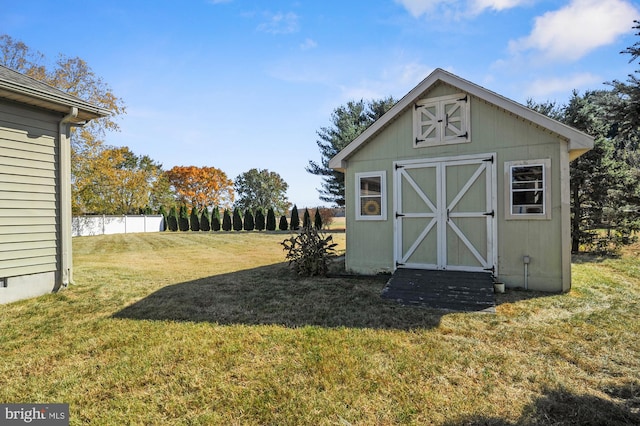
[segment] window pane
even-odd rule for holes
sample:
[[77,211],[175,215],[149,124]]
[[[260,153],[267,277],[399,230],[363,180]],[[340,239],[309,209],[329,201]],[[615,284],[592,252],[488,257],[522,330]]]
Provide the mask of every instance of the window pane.
[[513,205],[543,205],[543,192],[539,191],[522,191],[520,192],[513,192],[512,199],[513,197]]
[[535,166],[520,166],[512,168],[512,183],[525,182],[531,182],[542,181],[543,177],[543,165],[537,165]]
[[381,197],[363,197],[360,199],[361,207],[360,211],[362,216],[381,216]]
[[360,178],[360,196],[377,196],[381,195],[381,177],[377,176],[378,177],[366,177]]

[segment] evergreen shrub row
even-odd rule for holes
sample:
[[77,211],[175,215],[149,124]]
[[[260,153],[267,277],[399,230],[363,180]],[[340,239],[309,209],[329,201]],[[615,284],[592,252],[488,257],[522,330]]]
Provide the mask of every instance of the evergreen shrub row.
[[[215,207],[211,213],[206,208],[199,212],[196,208],[192,208],[190,213],[185,205],[181,205],[177,210],[174,205],[167,214],[163,207],[160,212],[165,218],[166,230],[173,231],[191,231],[195,232],[224,231],[251,231],[255,230],[260,231],[273,231],[277,229],[283,231],[290,230],[299,231],[301,227],[297,206],[293,206],[290,222],[283,214],[276,225],[276,217],[273,208],[268,209],[266,218],[261,208],[256,210],[255,217],[248,208],[242,216],[237,207],[231,214],[229,209],[225,209],[221,217],[219,208]],[[312,222],[309,210],[305,208],[302,224],[303,229],[313,228],[320,231],[324,223],[320,213],[320,209],[315,209],[315,215]]]

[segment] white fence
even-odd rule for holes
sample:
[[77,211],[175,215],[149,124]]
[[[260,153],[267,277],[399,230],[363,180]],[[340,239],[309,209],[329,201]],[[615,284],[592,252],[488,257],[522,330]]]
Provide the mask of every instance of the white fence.
[[89,236],[109,234],[134,233],[159,232],[164,230],[165,227],[162,215],[135,215],[113,216],[103,215],[101,216],[77,216],[72,218],[72,236]]

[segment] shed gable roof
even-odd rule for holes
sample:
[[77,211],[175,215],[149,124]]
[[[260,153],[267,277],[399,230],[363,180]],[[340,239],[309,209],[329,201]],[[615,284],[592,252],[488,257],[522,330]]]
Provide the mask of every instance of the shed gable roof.
[[96,106],[77,97],[64,92],[58,89],[1,65],[0,66],[0,98],[8,99],[12,101],[66,114],[74,107],[78,109],[78,115],[74,120],[80,122],[107,116],[111,113],[109,110]]
[[578,130],[537,112],[527,107],[439,68],[434,71],[406,95],[395,105],[329,161],[329,167],[338,170],[344,171],[350,156],[363,147],[401,114],[407,110],[431,88],[440,81],[447,84],[505,110],[530,122],[555,133],[567,140],[571,161],[591,149],[594,144],[594,138]]

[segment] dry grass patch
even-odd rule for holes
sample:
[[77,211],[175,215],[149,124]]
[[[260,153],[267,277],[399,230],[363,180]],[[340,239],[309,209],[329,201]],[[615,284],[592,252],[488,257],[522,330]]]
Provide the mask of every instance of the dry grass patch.
[[[284,234],[232,233],[166,233],[75,238],[75,285],[57,294],[3,306],[0,317],[0,384],[0,402],[68,402],[71,409],[71,424],[289,424],[293,425],[386,424],[633,424],[640,422],[640,313],[640,276],[637,259],[628,253],[617,259],[579,258],[574,267],[574,289],[565,296],[511,291],[500,297],[496,314],[451,314],[399,306],[379,298],[384,279],[298,279],[287,270],[281,245]],[[344,234],[333,237],[344,247]]]

